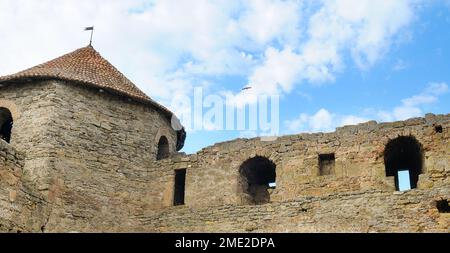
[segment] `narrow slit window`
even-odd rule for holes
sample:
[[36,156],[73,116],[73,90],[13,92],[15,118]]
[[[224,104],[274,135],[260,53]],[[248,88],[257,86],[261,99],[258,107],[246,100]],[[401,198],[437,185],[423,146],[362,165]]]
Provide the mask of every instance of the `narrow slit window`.
[[185,185],[186,173],[186,169],[181,169],[179,170],[175,170],[175,177],[174,196],[174,206],[180,205],[184,205],[185,203]]
[[168,139],[164,136],[161,136],[161,137],[158,143],[157,150],[157,155],[156,160],[159,160],[168,158],[170,154]]

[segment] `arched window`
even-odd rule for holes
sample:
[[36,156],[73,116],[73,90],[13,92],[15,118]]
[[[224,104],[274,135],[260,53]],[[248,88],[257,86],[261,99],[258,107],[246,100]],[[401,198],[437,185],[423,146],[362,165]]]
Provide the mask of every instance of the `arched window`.
[[423,160],[423,153],[421,144],[412,136],[401,136],[389,141],[384,150],[384,159],[386,176],[395,176],[395,182],[396,190],[406,190],[416,188],[419,176],[422,172]]
[[250,203],[255,204],[261,204],[270,202],[270,196],[269,189],[275,188],[276,178],[276,165],[270,160],[264,157],[260,156],[256,156],[256,157],[249,159],[243,163],[240,167],[239,171],[241,176],[241,182],[243,191],[251,197]]
[[11,138],[11,132],[13,125],[13,120],[11,112],[6,108],[2,107],[0,107],[0,139],[2,139],[9,143]]
[[168,140],[165,136],[161,136],[158,143],[157,151],[157,155],[156,159],[159,160],[163,159],[168,158],[170,153],[169,149],[169,145]]

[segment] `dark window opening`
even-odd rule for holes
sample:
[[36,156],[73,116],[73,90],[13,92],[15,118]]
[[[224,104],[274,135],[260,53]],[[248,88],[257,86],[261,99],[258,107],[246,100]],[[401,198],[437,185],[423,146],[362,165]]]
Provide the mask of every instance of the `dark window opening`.
[[161,136],[161,137],[158,143],[157,151],[157,155],[156,159],[159,160],[163,159],[168,158],[170,153],[169,150],[169,144],[167,139],[165,136]]
[[175,176],[174,195],[174,203],[173,201],[174,206],[180,205],[184,205],[185,203],[185,185],[186,173],[186,169],[178,169],[180,170],[175,170]]
[[439,212],[442,213],[450,213],[450,209],[448,201],[449,200],[443,199],[441,200],[440,200],[436,202],[436,206]]
[[2,139],[9,143],[11,139],[11,133],[13,125],[13,120],[11,112],[8,109],[4,108],[0,108],[0,139]]
[[395,176],[395,186],[397,191],[401,190],[401,183],[404,184],[404,181],[400,182],[401,178],[398,174],[404,174],[404,171],[408,171],[409,175],[409,186],[411,187],[406,187],[406,189],[413,189],[417,187],[419,176],[422,172],[423,160],[423,152],[422,145],[412,136],[401,136],[389,141],[385,148],[384,153],[384,159],[386,176]]
[[273,162],[266,158],[260,156],[256,156],[256,157],[249,159],[242,164],[240,168],[241,181],[244,193],[248,194],[250,196],[249,203],[252,204],[261,204],[270,202],[270,194],[269,189],[274,189],[276,186],[276,166]]
[[334,174],[335,158],[335,157],[334,153],[330,154],[319,154],[319,173],[321,176],[324,175],[330,175]]
[[443,129],[441,125],[436,125],[435,128],[435,132],[438,133],[442,133],[443,131]]

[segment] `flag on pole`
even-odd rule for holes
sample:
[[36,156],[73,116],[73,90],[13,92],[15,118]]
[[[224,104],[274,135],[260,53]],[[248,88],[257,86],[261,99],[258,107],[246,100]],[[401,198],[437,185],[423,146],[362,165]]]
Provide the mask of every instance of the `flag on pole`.
[[90,26],[92,27],[85,27],[84,31],[91,31],[91,33],[89,45],[93,44],[92,43],[92,39],[94,28],[94,26]]

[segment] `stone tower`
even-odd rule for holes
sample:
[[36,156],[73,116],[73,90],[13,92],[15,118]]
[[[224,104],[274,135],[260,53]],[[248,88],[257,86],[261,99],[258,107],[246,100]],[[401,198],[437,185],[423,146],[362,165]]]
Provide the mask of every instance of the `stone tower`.
[[[87,46],[50,61],[15,74],[0,78],[0,123],[2,127],[3,139],[24,155],[22,180],[37,190],[48,207],[48,218],[65,216],[98,217],[101,213],[112,217],[111,222],[122,222],[109,213],[128,211],[121,205],[123,198],[130,202],[130,208],[140,208],[151,204],[151,199],[144,195],[150,195],[149,184],[139,179],[148,176],[147,165],[159,159],[168,157],[183,147],[185,135],[183,128],[175,130],[172,126],[173,113],[147,96],[106,60],[91,46]],[[79,224],[64,224],[65,217],[54,222],[66,227],[73,226],[76,231]],[[83,206],[93,208],[85,212]]]

